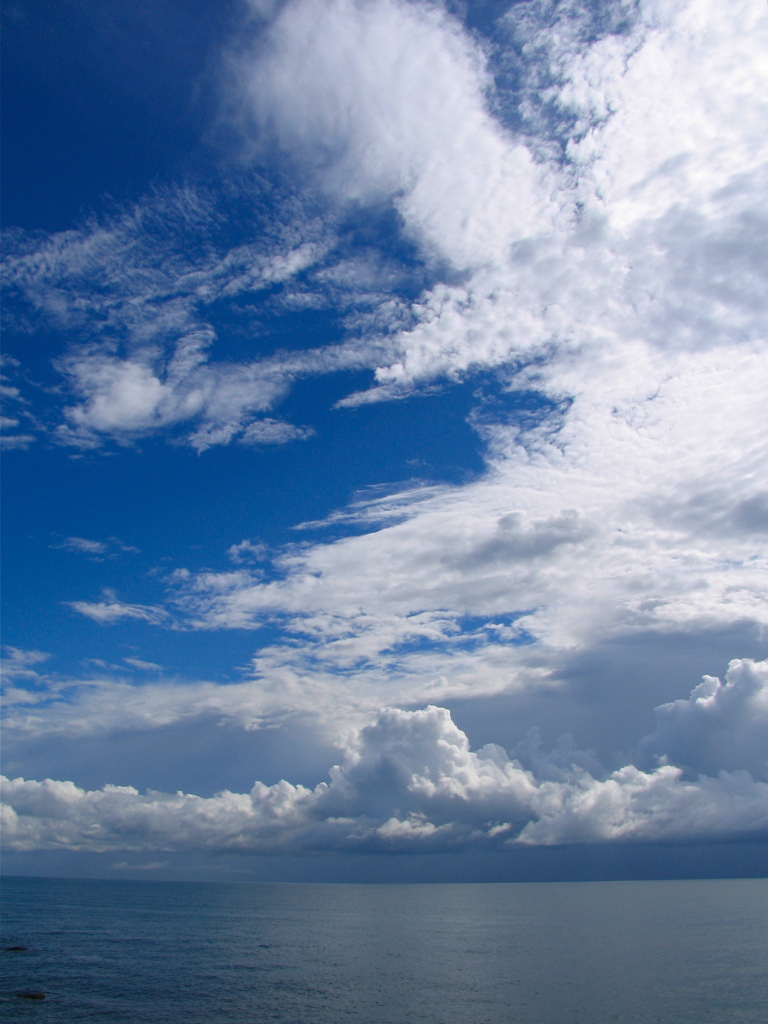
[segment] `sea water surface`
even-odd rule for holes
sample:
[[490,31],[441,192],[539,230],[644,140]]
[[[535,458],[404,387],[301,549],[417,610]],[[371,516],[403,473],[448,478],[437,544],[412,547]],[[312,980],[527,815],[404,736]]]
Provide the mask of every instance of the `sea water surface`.
[[[219,884],[8,878],[3,881],[1,1015],[11,1022],[121,1022],[161,1024],[221,1022],[311,1024],[598,1024],[615,1021],[765,1024],[768,1019],[768,880],[393,885],[275,884]],[[45,1001],[18,998],[23,989],[46,992]],[[27,951],[7,951],[11,945],[26,945]]]

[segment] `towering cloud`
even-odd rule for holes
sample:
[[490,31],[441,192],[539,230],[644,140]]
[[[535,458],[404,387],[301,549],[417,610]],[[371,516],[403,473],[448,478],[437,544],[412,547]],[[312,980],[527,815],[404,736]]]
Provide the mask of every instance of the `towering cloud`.
[[664,704],[656,709],[657,730],[642,742],[641,749],[658,757],[666,758],[695,772],[713,773],[721,769],[746,769],[756,778],[768,782],[768,663],[755,663],[748,660],[738,660],[731,663],[723,684],[718,678],[706,676],[687,699]]

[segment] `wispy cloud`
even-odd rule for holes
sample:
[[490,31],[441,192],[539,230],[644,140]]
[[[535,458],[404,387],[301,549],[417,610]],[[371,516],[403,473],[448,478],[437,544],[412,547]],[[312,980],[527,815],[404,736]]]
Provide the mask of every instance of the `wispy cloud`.
[[35,650],[27,650],[4,644],[1,665],[3,679],[13,680],[18,679],[38,679],[38,671],[33,666],[39,665],[51,658],[48,653]]
[[117,600],[108,599],[100,602],[74,601],[65,603],[75,611],[102,625],[109,625],[125,619],[130,619],[142,621],[155,625],[163,624],[169,621],[169,613],[161,607],[147,605],[123,603]]
[[[312,202],[286,193],[282,223],[268,223],[255,184],[240,182],[258,240],[226,249],[220,236],[218,200],[203,190],[161,191],[111,223],[91,224],[40,242],[18,238],[7,259],[9,283],[43,314],[94,333],[91,343],[74,346],[59,364],[77,401],[67,407],[59,438],[88,447],[107,437],[123,440],[196,422],[187,442],[200,449],[239,438],[246,443],[278,443],[306,436],[300,428],[267,418],[298,377],[353,367],[377,370],[377,399],[396,398],[416,382],[488,367],[536,361],[537,386],[558,397],[592,389],[592,373],[610,351],[632,380],[642,348],[687,351],[761,340],[766,313],[765,259],[754,215],[763,192],[765,92],[762,44],[766,14],[751,0],[742,0],[737,19],[706,0],[672,6],[663,14],[642,4],[623,25],[588,44],[574,31],[553,31],[545,12],[527,6],[514,25],[534,66],[549,68],[549,103],[569,130],[560,164],[535,155],[490,114],[486,97],[491,82],[483,53],[452,18],[433,7],[382,0],[365,6],[342,0],[320,6],[298,0],[283,6],[255,47],[231,59],[230,113],[263,161],[275,147],[312,166],[316,187],[345,202],[393,201],[426,262],[449,262],[464,275],[424,291],[403,317],[402,303],[377,303],[378,323],[339,346],[233,364],[214,358],[217,331],[208,308],[293,281],[319,295],[354,272],[336,234],[339,211],[311,212]],[[703,64],[719,69],[717,104],[697,73]],[[578,11],[560,11],[564,26],[577,25]],[[122,346],[98,340],[106,329],[124,340]],[[656,384],[671,370],[659,362]]]
[[0,438],[0,445],[5,449],[11,450],[16,449],[26,450],[37,438],[33,435],[21,434],[11,435],[3,434]]
[[[561,117],[563,163],[530,154],[527,135],[516,137],[490,114],[486,96],[491,83],[484,55],[454,20],[434,7],[383,0],[365,6],[342,0],[319,6],[296,0],[283,6],[255,47],[231,59],[230,113],[262,161],[277,147],[312,166],[316,187],[340,202],[393,201],[426,263],[449,263],[462,272],[422,292],[415,303],[377,301],[376,321],[340,345],[231,364],[215,357],[217,331],[210,307],[290,283],[322,297],[337,282],[359,278],[359,264],[339,249],[338,209],[285,193],[281,223],[269,222],[253,180],[241,179],[242,203],[250,203],[254,240],[227,249],[221,236],[219,200],[203,189],[163,190],[109,223],[94,223],[40,242],[17,238],[7,258],[8,280],[40,313],[93,334],[90,343],[76,345],[59,361],[75,401],[65,408],[59,439],[84,447],[195,425],[186,440],[199,450],[238,438],[247,443],[280,443],[306,436],[306,429],[266,418],[299,377],[354,367],[376,370],[378,385],[369,398],[398,398],[415,384],[484,367],[536,365],[535,385],[556,398],[598,392],[609,362],[627,379],[623,391],[603,398],[621,407],[642,363],[655,362],[653,388],[676,370],[673,352],[754,344],[764,338],[766,267],[756,219],[763,192],[765,89],[762,53],[765,13],[751,0],[742,0],[737,19],[706,0],[674,5],[663,13],[640,4],[620,27],[588,43],[578,34],[579,11],[563,10],[555,33],[543,8],[509,16],[532,67],[549,73],[548,103]],[[697,72],[702,65],[718,68],[716,104]],[[124,340],[103,342],[104,331]]]
[[124,657],[123,661],[127,664],[136,669],[143,672],[162,672],[163,670],[161,665],[134,657]]
[[[538,644],[538,655],[556,660],[564,650],[587,646],[602,639],[647,631],[697,630],[750,621],[759,626],[768,620],[763,594],[766,565],[759,543],[761,487],[755,494],[755,466],[764,462],[760,409],[763,401],[761,354],[745,349],[725,367],[719,355],[706,353],[679,359],[677,373],[653,391],[635,385],[621,407],[610,407],[586,394],[574,402],[567,426],[548,442],[546,428],[517,445],[504,425],[485,427],[496,450],[488,475],[463,487],[412,489],[359,503],[345,512],[356,526],[367,521],[379,529],[285,552],[275,563],[280,575],[195,573],[175,576],[177,608],[200,628],[243,628],[280,615],[317,655],[343,657],[375,660],[400,639],[420,635],[434,642],[436,622],[456,626],[464,615],[489,620],[511,614]],[[687,511],[716,491],[722,530],[707,517]],[[732,530],[730,520],[753,508],[753,529]],[[713,388],[719,396],[714,415],[707,398]],[[512,666],[525,652],[509,651]],[[294,640],[285,658],[298,658]],[[615,399],[618,389],[606,381],[606,389]],[[360,566],[375,574],[375,588]]]
[[35,422],[27,407],[29,403],[22,395],[17,379],[20,366],[20,361],[5,353],[0,356],[0,400],[4,414],[0,416],[0,447],[7,450],[19,449],[26,450],[36,439],[36,435],[16,431],[20,428],[29,428]]
[[68,550],[89,555],[102,555],[107,553],[108,549],[108,545],[104,542],[91,540],[84,538],[72,536],[64,539],[60,544],[55,546]]
[[[264,417],[300,377],[371,364],[371,356],[352,346],[284,354],[234,364],[217,356],[217,332],[207,313],[213,303],[223,304],[258,338],[260,317],[281,313],[295,279],[303,279],[318,262],[326,266],[334,230],[303,210],[296,198],[286,194],[279,219],[265,211],[265,202],[253,180],[242,179],[236,217],[249,209],[253,240],[227,249],[219,225],[234,213],[220,208],[221,199],[202,189],[160,190],[113,220],[90,223],[39,242],[17,232],[7,240],[5,262],[6,289],[28,309],[33,324],[42,319],[89,340],[75,341],[57,363],[73,404],[66,405],[55,435],[61,443],[86,449],[97,447],[108,437],[125,444],[154,431],[173,432],[194,425],[186,440],[199,450],[237,438],[251,422],[256,424],[244,443],[281,443],[309,436],[309,430]],[[253,305],[239,302],[243,293],[262,306],[253,315]],[[286,225],[284,217],[291,209],[295,218]],[[307,281],[300,288],[318,289]]]
[[231,545],[227,551],[227,555],[230,560],[236,563],[252,560],[259,561],[268,558],[268,550],[265,544],[259,543],[255,543],[245,538],[244,540],[236,544]]
[[266,445],[264,446],[283,444],[297,440],[305,440],[313,435],[313,428],[301,427],[282,421],[266,418],[251,423],[242,433],[239,439],[240,443],[253,446]]
[[74,536],[69,536],[57,543],[52,544],[51,547],[65,550],[85,555],[94,559],[99,560],[104,557],[114,557],[120,552],[134,554],[139,554],[139,549],[134,546],[126,544],[115,537],[110,537],[105,540],[96,540]]

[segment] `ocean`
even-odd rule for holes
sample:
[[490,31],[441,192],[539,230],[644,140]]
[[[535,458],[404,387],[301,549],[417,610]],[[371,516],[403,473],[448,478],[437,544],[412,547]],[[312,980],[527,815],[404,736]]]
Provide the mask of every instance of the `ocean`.
[[[215,884],[15,878],[3,879],[1,1015],[7,1021],[72,1024],[76,1022],[298,1024],[593,1024],[616,1021],[649,1024],[765,1024],[768,1020],[768,880],[722,880],[480,884]],[[45,993],[45,1000],[18,997],[22,991]]]

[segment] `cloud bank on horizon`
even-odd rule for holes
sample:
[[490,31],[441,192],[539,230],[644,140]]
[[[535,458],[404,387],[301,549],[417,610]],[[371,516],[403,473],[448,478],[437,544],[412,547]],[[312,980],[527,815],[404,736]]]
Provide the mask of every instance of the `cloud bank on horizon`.
[[311,789],[282,780],[271,787],[257,781],[248,795],[224,791],[208,799],[182,793],[169,794],[111,785],[89,793],[69,782],[3,779],[3,834],[10,849],[135,850],[208,850],[267,853],[318,850],[434,850],[506,844],[548,845],[605,841],[646,842],[768,838],[768,761],[765,737],[768,726],[768,663],[732,662],[725,683],[708,676],[688,699],[657,708],[658,729],[641,744],[647,751],[673,749],[693,766],[712,770],[723,762],[719,744],[726,737],[726,758],[734,767],[712,776],[669,764],[666,753],[656,753],[657,767],[647,772],[631,765],[597,778],[578,762],[595,758],[564,743],[549,755],[540,753],[534,733],[519,751],[532,770],[494,743],[472,752],[466,734],[455,726],[447,709],[430,706],[418,712],[387,708],[349,740],[343,763],[330,769],[330,781]]
[[[744,654],[764,650],[768,618],[768,259],[764,230],[768,219],[768,9],[758,0],[517,3],[484,26],[469,26],[459,6],[400,0],[291,0],[278,4],[252,2],[216,63],[218,107],[209,136],[227,139],[226,170],[205,181],[156,187],[132,205],[52,233],[10,230],[4,260],[9,329],[63,338],[50,360],[57,382],[40,398],[16,349],[4,362],[5,442],[25,459],[42,447],[64,460],[145,458],[143,446],[166,440],[169,460],[190,447],[208,461],[317,443],[324,428],[292,413],[292,397],[335,377],[358,381],[333,401],[332,415],[362,415],[385,403],[422,402],[463,387],[473,392],[468,421],[482,449],[484,469],[458,483],[415,477],[381,492],[361,473],[358,493],[344,508],[325,509],[276,547],[239,533],[222,546],[219,565],[198,564],[168,536],[165,559],[127,599],[105,581],[58,603],[100,632],[144,629],[149,658],[120,651],[80,674],[47,671],[46,655],[20,644],[7,652],[4,726],[13,764],[23,768],[25,745],[227,722],[252,733],[300,717],[343,750],[343,761],[315,788],[284,781],[201,797],[116,786],[3,778],[4,837],[12,849],[301,851],[438,849],[477,845],[768,839],[768,662]],[[546,756],[535,736],[472,750],[454,705],[543,699],[603,720],[599,754],[565,740]],[[193,668],[167,676],[150,638],[236,634],[254,638],[238,682],[207,681]],[[101,540],[70,523],[48,547],[93,569],[139,550],[106,520]],[[656,731],[611,737],[611,713],[594,695],[609,692],[629,707],[656,708]],[[677,699],[624,677],[638,647],[675,681]],[[280,325],[310,315],[331,317],[334,329],[287,341]],[[680,644],[712,656],[724,682],[670,656]],[[592,690],[575,677],[582,671],[604,673]]]

